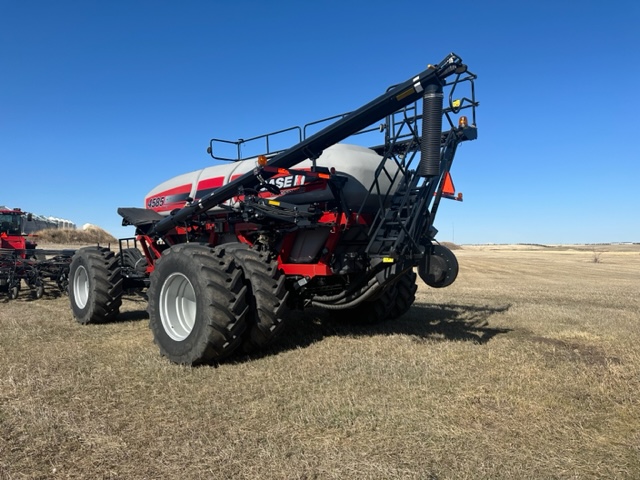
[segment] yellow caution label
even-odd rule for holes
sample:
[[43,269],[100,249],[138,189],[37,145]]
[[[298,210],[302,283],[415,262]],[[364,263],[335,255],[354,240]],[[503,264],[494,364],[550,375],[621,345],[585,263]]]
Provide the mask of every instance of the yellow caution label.
[[276,206],[279,206],[281,202],[273,200],[269,200],[268,203],[268,204]]
[[393,263],[394,261],[394,259],[390,257],[383,257],[382,262],[385,263]]
[[455,109],[456,108],[460,107],[461,103],[461,100],[457,99],[458,100],[453,100],[452,105]]

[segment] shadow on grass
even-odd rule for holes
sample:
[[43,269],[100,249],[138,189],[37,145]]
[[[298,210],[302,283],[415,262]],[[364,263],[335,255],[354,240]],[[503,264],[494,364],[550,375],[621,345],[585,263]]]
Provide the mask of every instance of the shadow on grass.
[[[149,318],[147,311],[147,300],[145,294],[137,293],[135,294],[126,294],[123,298],[123,306],[120,312],[116,318],[109,321],[108,323],[124,323],[124,322],[145,320]],[[17,298],[10,300],[5,292],[0,292],[0,303],[5,303],[14,302],[18,304],[26,304],[34,302],[63,301],[67,304],[71,313],[68,294],[57,289],[53,288],[47,288],[41,298],[35,298],[28,289],[21,290]]]
[[122,323],[132,321],[136,321],[147,320],[149,317],[147,310],[148,301],[146,295],[138,292],[123,295],[123,304],[120,312],[116,318],[110,321],[110,323]]
[[140,310],[120,312],[117,317],[108,323],[121,323],[133,321],[137,321],[148,320],[149,316],[146,310],[142,309]]
[[270,347],[247,358],[254,359],[294,349],[307,347],[328,337],[337,336],[367,336],[404,335],[411,336],[416,342],[467,341],[481,345],[486,343],[499,334],[508,333],[510,329],[490,327],[488,321],[492,315],[507,312],[511,305],[495,306],[478,306],[451,304],[438,305],[426,304],[414,304],[408,312],[398,319],[385,321],[375,324],[365,324],[338,320],[333,312],[321,309],[309,309],[302,312],[291,312],[285,331]]
[[17,298],[10,300],[6,291],[0,291],[0,300],[2,303],[15,302],[30,302],[39,301],[56,300],[62,297],[67,297],[67,294],[56,287],[52,287],[46,284],[42,297],[36,298],[33,292],[22,284]]

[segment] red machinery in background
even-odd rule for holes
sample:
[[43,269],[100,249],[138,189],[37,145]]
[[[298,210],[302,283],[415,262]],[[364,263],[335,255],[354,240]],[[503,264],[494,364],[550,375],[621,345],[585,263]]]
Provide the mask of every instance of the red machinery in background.
[[31,214],[18,209],[0,208],[0,293],[6,293],[9,299],[16,299],[24,282],[28,288],[33,299],[43,297],[46,283],[55,284],[60,292],[67,293],[69,266],[74,250],[38,250],[35,235],[25,233],[27,222],[33,221]]

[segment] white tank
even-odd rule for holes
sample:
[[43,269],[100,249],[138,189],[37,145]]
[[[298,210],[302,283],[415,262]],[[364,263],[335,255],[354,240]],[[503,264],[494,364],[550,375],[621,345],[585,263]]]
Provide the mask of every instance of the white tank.
[[[145,207],[163,214],[184,206],[189,199],[197,200],[219,187],[254,169],[256,165],[256,159],[246,160],[209,167],[180,175],[162,183],[150,191],[145,197]],[[336,144],[326,149],[315,163],[320,167],[335,168],[336,172],[346,176],[348,180],[344,188],[345,197],[349,206],[356,211],[367,199],[367,206],[378,209],[378,198],[375,194],[367,197],[367,193],[374,180],[375,171],[383,158],[374,151],[361,146],[345,144]],[[291,175],[283,173],[269,179],[269,183],[273,183],[281,189],[281,194],[277,196],[290,203],[297,204],[326,201],[334,198],[328,188],[320,189],[304,188],[314,180],[302,174]],[[389,177],[395,178],[398,166],[391,160],[384,165],[388,175],[379,175],[378,182],[380,192],[387,193],[391,184]],[[311,160],[305,160],[291,169],[309,171],[312,165]]]

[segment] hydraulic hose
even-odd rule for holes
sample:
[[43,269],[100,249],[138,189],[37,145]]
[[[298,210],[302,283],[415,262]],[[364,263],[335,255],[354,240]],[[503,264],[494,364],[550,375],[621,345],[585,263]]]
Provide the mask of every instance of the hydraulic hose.
[[[350,288],[352,289],[347,289],[343,291],[338,294],[329,296],[318,296],[314,297],[314,301],[325,302],[333,302],[341,300],[353,293],[357,288]],[[373,276],[364,287],[361,287],[361,290],[365,291],[374,286],[377,280]]]
[[378,284],[367,289],[365,293],[346,303],[326,304],[328,303],[321,302],[314,300],[311,303],[312,306],[320,307],[325,309],[332,310],[338,310],[350,308],[357,305],[371,297],[380,290],[381,286],[382,285]]

